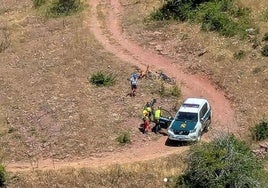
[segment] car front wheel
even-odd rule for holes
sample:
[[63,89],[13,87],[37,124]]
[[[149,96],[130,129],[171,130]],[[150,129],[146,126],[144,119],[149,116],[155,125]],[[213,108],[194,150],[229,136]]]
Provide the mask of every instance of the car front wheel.
[[200,131],[199,130],[198,136],[195,142],[196,143],[200,142],[201,140],[201,135],[202,135]]

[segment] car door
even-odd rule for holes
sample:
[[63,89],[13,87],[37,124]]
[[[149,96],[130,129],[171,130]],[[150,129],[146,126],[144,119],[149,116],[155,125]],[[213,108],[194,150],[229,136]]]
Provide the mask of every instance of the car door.
[[202,130],[208,126],[209,122],[209,114],[210,116],[209,112],[210,113],[208,108],[208,104],[206,103],[205,103],[202,108],[200,112],[200,118],[201,116],[200,120],[202,125]]
[[168,127],[174,118],[174,117],[168,110],[164,109],[162,109],[161,112],[161,116],[159,120],[161,127],[162,128],[168,128]]

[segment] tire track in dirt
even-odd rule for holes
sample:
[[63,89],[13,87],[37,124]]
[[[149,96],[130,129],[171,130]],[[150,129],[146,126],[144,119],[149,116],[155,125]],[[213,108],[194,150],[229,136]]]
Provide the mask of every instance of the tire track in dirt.
[[[238,129],[235,123],[235,115],[229,102],[221,91],[215,89],[208,79],[195,75],[190,75],[183,72],[183,68],[173,62],[174,60],[168,58],[157,54],[152,51],[142,48],[133,41],[128,40],[126,36],[122,32],[122,28],[120,22],[120,17],[122,16],[123,10],[118,0],[103,1],[99,0],[90,0],[89,4],[91,8],[91,18],[84,23],[89,25],[90,29],[97,39],[105,49],[127,63],[144,68],[148,65],[162,70],[170,76],[175,77],[178,83],[182,83],[181,88],[184,97],[205,97],[210,101],[213,109],[213,126],[215,131],[219,131],[223,130],[228,132],[237,133]],[[147,142],[143,145],[132,144],[130,148],[124,150],[119,152],[110,153],[103,153],[98,157],[93,157],[84,159],[80,159],[72,161],[57,161],[52,159],[42,160],[41,159],[35,162],[23,162],[11,163],[6,165],[7,171],[13,172],[35,170],[33,169],[44,170],[48,170],[59,169],[69,167],[78,168],[87,167],[92,168],[99,167],[103,167],[108,165],[128,163],[149,160],[166,156],[178,152],[185,152],[189,147],[170,147],[165,145],[166,137],[163,136],[156,141],[151,141]],[[98,6],[102,3],[108,3],[109,10],[107,16],[104,21],[105,25],[98,19]],[[108,29],[108,34],[104,32]],[[208,136],[204,135],[206,140]],[[178,59],[176,61],[183,61]]]

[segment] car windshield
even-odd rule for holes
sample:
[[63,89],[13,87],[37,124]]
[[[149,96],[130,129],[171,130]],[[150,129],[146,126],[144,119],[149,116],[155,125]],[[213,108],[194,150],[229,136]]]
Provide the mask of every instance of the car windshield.
[[183,121],[197,121],[198,119],[198,115],[197,113],[183,112],[179,112],[177,116],[176,115],[176,120]]

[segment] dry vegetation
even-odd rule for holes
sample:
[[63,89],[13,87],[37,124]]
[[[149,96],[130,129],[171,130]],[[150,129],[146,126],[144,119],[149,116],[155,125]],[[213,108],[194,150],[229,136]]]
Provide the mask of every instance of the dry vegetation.
[[[1,55],[1,130],[1,142],[4,158],[8,161],[16,161],[28,159],[50,158],[63,159],[77,157],[94,156],[101,152],[112,151],[119,148],[116,138],[121,130],[129,131],[133,140],[140,140],[138,127],[140,123],[141,110],[144,104],[154,98],[159,99],[156,87],[154,95],[150,93],[148,87],[155,87],[151,83],[144,81],[140,89],[136,101],[126,95],[130,90],[127,79],[136,68],[122,62],[103,50],[93,37],[84,21],[85,17],[81,14],[73,17],[53,19],[44,19],[37,16],[30,6],[19,12],[13,11],[11,5],[9,13],[0,16],[10,33],[11,45]],[[117,74],[117,84],[113,87],[97,88],[89,83],[88,78],[98,71]],[[128,123],[128,118],[133,118],[133,124]],[[171,98],[166,100],[175,100]]]
[[[13,174],[11,181],[12,182],[11,187],[19,187],[23,188],[34,187],[60,187],[64,185],[68,187],[124,187],[128,188],[137,187],[146,187],[150,188],[159,187],[165,187],[166,184],[175,184],[176,174],[181,173],[185,166],[183,163],[183,156],[177,154],[153,161],[136,163],[135,164],[115,165],[103,168],[95,169],[81,168],[83,169],[75,169],[71,168],[67,169],[46,171],[34,171],[30,173],[26,174],[21,173]],[[162,180],[166,177],[170,180],[166,183]]]
[[[35,11],[30,0],[11,1],[2,0],[0,6],[0,37],[0,41],[8,45],[0,53],[0,134],[1,156],[6,163],[24,160],[28,161],[48,158],[63,159],[83,158],[93,156],[101,156],[101,152],[112,152],[126,148],[119,145],[116,139],[121,130],[128,130],[131,134],[131,140],[138,143],[147,142],[139,131],[141,109],[146,102],[154,98],[163,106],[168,109],[177,108],[166,104],[178,104],[178,99],[170,97],[160,98],[156,84],[143,79],[136,99],[126,96],[130,89],[127,78],[136,68],[128,65],[105,51],[95,40],[86,23],[88,9],[78,15],[66,18],[48,19],[41,18]],[[268,97],[268,59],[261,56],[258,48],[252,49],[252,41],[241,41],[235,38],[228,39],[220,37],[214,33],[203,33],[199,31],[199,26],[182,23],[164,23],[144,24],[143,19],[149,12],[159,5],[160,1],[150,0],[141,1],[131,0],[121,0],[128,16],[124,18],[124,29],[141,44],[149,48],[158,49],[163,53],[179,59],[178,63],[184,64],[189,72],[208,75],[219,88],[223,89],[232,101],[237,113],[237,119],[241,127],[247,128],[267,115]],[[131,187],[139,185],[139,187],[164,187],[163,177],[180,173],[181,165],[176,155],[149,163],[120,166],[97,170],[93,169],[72,169],[42,172],[38,171],[25,174],[11,174],[10,187],[59,187],[64,184],[73,187]],[[117,74],[117,81],[114,87],[97,88],[88,82],[88,77],[98,71]],[[241,3],[256,10],[256,15],[262,14],[261,10],[268,6],[268,2],[264,0],[254,1],[248,0]],[[254,16],[260,28],[259,41],[263,33],[268,31],[267,21],[258,16]],[[239,50],[244,50],[246,55],[240,60],[233,59],[233,53]],[[203,50],[207,50],[203,56],[197,56]],[[168,161],[176,161],[179,163],[168,163]],[[159,138],[155,134],[154,139]]]

